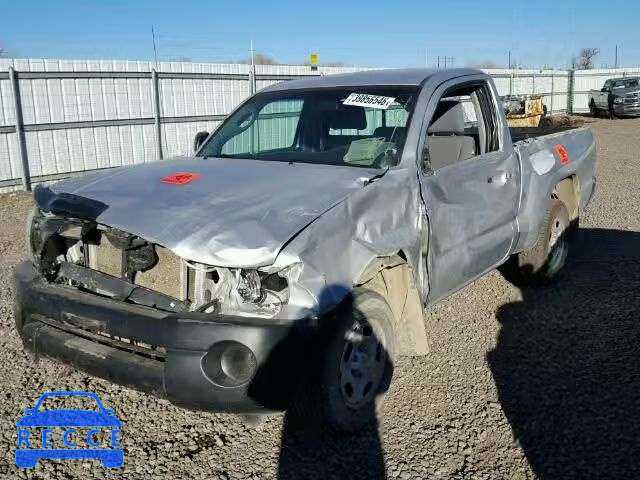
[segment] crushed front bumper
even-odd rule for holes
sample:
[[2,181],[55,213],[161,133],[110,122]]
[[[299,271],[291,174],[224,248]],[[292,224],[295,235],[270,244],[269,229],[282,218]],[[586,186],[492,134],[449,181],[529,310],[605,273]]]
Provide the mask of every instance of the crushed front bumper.
[[[305,319],[285,323],[269,320],[188,312],[170,312],[124,302],[47,281],[30,262],[23,262],[15,268],[15,314],[16,326],[25,346],[36,354],[56,359],[96,376],[166,398],[175,404],[191,409],[245,413],[286,409],[293,389],[303,375],[305,366],[299,358],[311,358],[309,349],[314,345],[314,323]],[[209,353],[228,343],[240,344],[252,352],[254,372],[249,381],[236,387],[217,383],[205,373],[204,360]]]

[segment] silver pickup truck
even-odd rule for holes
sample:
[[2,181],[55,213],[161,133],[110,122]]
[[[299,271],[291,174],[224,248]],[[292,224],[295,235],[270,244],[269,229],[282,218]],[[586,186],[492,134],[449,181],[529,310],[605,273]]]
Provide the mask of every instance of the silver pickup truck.
[[612,117],[633,116],[640,115],[640,77],[625,77],[606,80],[603,87],[599,90],[590,90],[588,100],[590,112],[593,116],[597,116],[601,113],[605,113]]
[[495,86],[488,74],[472,69],[431,70],[407,69],[324,76],[278,83],[261,91],[242,103],[214,132],[197,134],[193,156],[100,172],[34,190],[37,205],[29,221],[30,259],[16,267],[15,320],[26,348],[104,378],[160,396],[186,408],[243,413],[271,412],[290,408],[304,412],[313,406],[333,429],[352,432],[370,420],[389,384],[396,355],[423,355],[429,351],[422,310],[507,261],[526,279],[545,282],[557,275],[564,265],[573,229],[594,191],[595,144],[588,128],[540,135],[541,129],[508,129]]

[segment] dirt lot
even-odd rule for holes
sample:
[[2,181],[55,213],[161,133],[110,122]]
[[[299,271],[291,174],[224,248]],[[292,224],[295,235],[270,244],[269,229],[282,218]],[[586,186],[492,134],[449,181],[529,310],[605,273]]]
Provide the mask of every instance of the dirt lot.
[[[0,474],[10,478],[100,478],[303,478],[451,478],[505,479],[640,478],[640,252],[640,120],[599,120],[592,127],[598,143],[598,190],[590,208],[582,218],[580,231],[566,275],[553,287],[518,289],[495,271],[426,313],[425,319],[432,347],[429,357],[399,360],[380,423],[355,437],[336,440],[324,437],[300,438],[282,415],[273,417],[257,428],[249,428],[234,416],[188,412],[163,401],[89,377],[46,359],[36,363],[24,352],[13,325],[11,267],[24,254],[25,220],[31,202],[25,195],[0,196],[0,438]],[[13,465],[17,438],[15,423],[25,408],[30,408],[42,392],[53,390],[87,390],[96,392],[124,423],[125,467],[107,471],[96,461],[41,461],[34,470],[20,471]]]

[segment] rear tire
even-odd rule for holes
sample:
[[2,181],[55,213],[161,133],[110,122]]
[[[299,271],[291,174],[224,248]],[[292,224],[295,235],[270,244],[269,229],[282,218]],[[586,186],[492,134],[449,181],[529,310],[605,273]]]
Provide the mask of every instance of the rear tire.
[[557,277],[561,272],[565,264],[569,250],[569,236],[571,228],[568,212],[564,203],[557,199],[552,199],[547,210],[535,245],[529,250],[517,254],[516,261],[519,274],[523,279],[537,283],[547,283]]
[[590,115],[593,117],[598,117],[598,110],[596,107],[594,102],[592,100],[591,103],[589,105]]

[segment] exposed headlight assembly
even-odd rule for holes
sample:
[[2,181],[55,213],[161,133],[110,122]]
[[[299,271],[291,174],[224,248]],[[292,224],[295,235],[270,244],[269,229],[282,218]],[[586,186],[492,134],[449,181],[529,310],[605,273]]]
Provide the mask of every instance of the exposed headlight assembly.
[[257,270],[237,270],[236,279],[237,281],[236,290],[241,299],[246,303],[258,303],[264,296],[260,276]]
[[284,304],[288,304],[290,287],[298,278],[302,270],[302,264],[296,263],[276,272],[266,272],[255,269],[236,269],[236,282],[235,291],[239,313],[255,314],[263,316],[272,316],[278,313]]
[[28,217],[26,225],[27,243],[28,253],[31,260],[39,269],[42,265],[45,246],[56,229],[52,229],[43,213],[36,207],[31,212]]
[[619,104],[624,103],[624,98],[622,97],[615,97],[613,101],[615,104]]
[[45,274],[52,274],[60,261],[76,261],[82,254],[79,241],[96,226],[94,222],[71,218],[61,217],[44,212],[35,207],[29,215],[26,226],[26,236],[28,252],[31,260],[40,271]]

